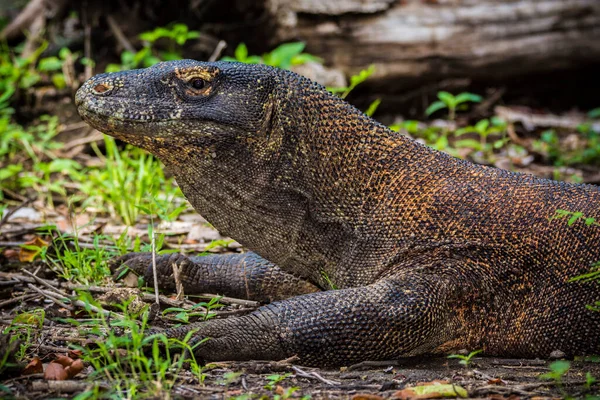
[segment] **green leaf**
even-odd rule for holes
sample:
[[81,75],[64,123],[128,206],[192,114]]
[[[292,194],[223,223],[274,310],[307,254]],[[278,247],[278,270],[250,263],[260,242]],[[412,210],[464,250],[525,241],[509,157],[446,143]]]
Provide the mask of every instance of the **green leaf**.
[[248,51],[247,47],[245,43],[241,43],[236,47],[234,55],[235,55],[235,59],[236,59],[241,62],[244,62],[248,56]]
[[284,69],[288,69],[291,65],[291,61],[293,57],[301,53],[305,47],[305,44],[302,42],[295,42],[293,43],[289,43],[283,44],[279,46],[269,53],[265,54],[263,57],[265,64]]
[[62,89],[66,87],[66,83],[64,75],[65,74],[59,73],[55,74],[53,74],[52,79],[53,85],[58,89]]
[[437,97],[444,103],[449,107],[455,107],[457,103],[458,103],[456,99],[451,93],[445,91],[441,91],[437,93]]
[[485,119],[476,123],[475,128],[475,129],[478,133],[483,134],[487,133],[487,132],[489,125],[489,120]]
[[372,117],[375,112],[380,104],[381,103],[381,99],[376,99],[370,104],[368,108],[365,112],[365,114],[371,117]]
[[38,67],[39,70],[42,71],[46,72],[51,71],[56,71],[61,69],[63,61],[56,57],[47,57],[49,58],[44,58],[40,60]]
[[105,70],[106,73],[118,72],[121,71],[121,66],[118,64],[110,63],[112,64],[108,64]]
[[458,94],[455,99],[457,105],[466,102],[471,102],[478,103],[482,101],[482,97],[478,95],[471,93],[467,92],[463,92],[463,93]]
[[59,58],[63,60],[66,60],[70,55],[71,57],[72,53],[69,48],[65,47],[64,47],[60,49],[59,54]]
[[304,64],[308,62],[320,63],[321,64],[323,63],[323,59],[314,55],[306,53],[302,53],[297,55],[296,55],[292,58],[292,62],[291,60],[292,65],[300,65]]
[[23,167],[21,164],[10,164],[5,167],[0,169],[0,184],[4,180],[17,175],[18,173],[22,171]]
[[459,140],[454,143],[455,148],[470,148],[476,150],[482,150],[481,147],[481,143],[478,141],[474,139],[466,139],[462,140]]
[[588,113],[588,117],[591,118],[595,119],[596,118],[600,118],[600,107],[592,109]]
[[442,109],[447,108],[447,106],[444,102],[440,101],[435,101],[426,108],[425,113],[428,117],[429,116],[437,111]]
[[454,133],[454,135],[458,137],[459,136],[469,133],[477,133],[477,131],[475,127],[473,126],[465,126],[467,127],[457,129]]
[[583,217],[583,213],[581,212],[573,212],[571,217],[568,221],[567,223],[569,227],[570,226],[573,225],[577,220]]

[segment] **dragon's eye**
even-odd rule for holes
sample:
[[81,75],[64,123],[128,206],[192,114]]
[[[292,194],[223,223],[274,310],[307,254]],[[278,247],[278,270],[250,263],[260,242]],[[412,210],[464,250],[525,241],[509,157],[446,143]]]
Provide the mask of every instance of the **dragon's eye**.
[[200,78],[192,78],[189,83],[195,89],[199,90],[203,89],[206,85],[206,81]]

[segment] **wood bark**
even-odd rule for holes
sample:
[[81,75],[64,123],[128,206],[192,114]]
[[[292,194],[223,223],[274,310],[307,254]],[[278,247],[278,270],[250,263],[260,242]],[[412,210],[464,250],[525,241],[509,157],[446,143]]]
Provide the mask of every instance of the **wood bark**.
[[267,0],[267,7],[277,22],[276,40],[303,40],[307,42],[307,50],[324,58],[329,65],[351,75],[373,63],[377,69],[372,79],[393,80],[395,90],[398,86],[413,87],[428,81],[460,77],[505,79],[514,76],[559,69],[574,68],[600,62],[600,0],[407,0],[403,1],[383,0]]

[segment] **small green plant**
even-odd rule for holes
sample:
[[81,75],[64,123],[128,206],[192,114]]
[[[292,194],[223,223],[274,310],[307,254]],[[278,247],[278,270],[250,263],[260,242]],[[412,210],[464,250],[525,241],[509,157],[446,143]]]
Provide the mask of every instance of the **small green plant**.
[[226,56],[221,59],[224,61],[235,61],[250,64],[258,64],[260,63],[284,69],[288,69],[294,65],[300,65],[309,62],[323,62],[320,58],[314,56],[303,52],[306,43],[298,42],[281,44],[270,52],[265,53],[261,56],[253,55],[249,55],[247,47],[243,42],[237,46],[233,57]]
[[581,164],[600,164],[600,132],[597,132],[590,123],[584,123],[577,126],[578,138],[577,145],[572,147],[566,148],[561,143],[558,133],[553,129],[546,130],[540,135],[540,139],[533,143],[536,150],[546,155],[549,160],[556,166],[565,166]]
[[[168,308],[163,311],[163,315],[166,315],[170,313],[176,313],[173,317],[173,319],[179,322],[186,324],[190,322],[190,318],[198,317],[202,317],[203,320],[207,320],[215,316],[216,314],[210,312],[225,305],[219,303],[220,298],[222,297],[218,296],[213,298],[207,302],[200,302],[188,309],[185,309],[177,307],[172,307]],[[205,310],[197,311],[200,308]]]
[[464,365],[462,366],[468,367],[470,363],[472,358],[476,355],[482,352],[484,350],[478,350],[470,352],[468,355],[455,354],[449,355],[448,358],[459,359],[460,359],[459,364]]
[[399,124],[390,126],[390,129],[399,132],[404,132],[427,145],[437,150],[445,152],[453,156],[458,157],[459,155],[457,149],[451,146],[449,139],[451,132],[449,129],[437,126],[426,126],[426,125],[414,120],[406,120]]
[[327,272],[323,270],[320,271],[322,277],[327,284],[328,287],[332,290],[338,290],[338,287],[332,281],[329,276]]
[[371,117],[372,117],[378,108],[381,103],[381,99],[376,99],[371,103],[365,112],[365,114]]
[[[93,383],[100,377],[110,383],[110,393],[104,393],[105,398],[120,398],[159,397],[166,392],[168,393],[178,379],[178,373],[183,367],[184,362],[189,362],[193,370],[202,372],[193,355],[193,348],[187,344],[193,333],[193,329],[183,340],[168,339],[162,334],[146,335],[148,311],[141,311],[141,322],[136,321],[136,316],[129,313],[127,303],[116,306],[121,310],[123,318],[107,320],[100,305],[86,293],[81,293],[80,298],[86,305],[86,309],[92,318],[82,321],[71,319],[67,320],[81,329],[85,329],[85,333],[99,337],[95,347],[72,346],[82,352],[82,359],[93,367],[94,371],[88,377]],[[124,329],[129,333],[125,335],[117,333],[119,329]],[[186,359],[182,358],[181,350],[190,357]],[[174,354],[174,350],[179,354]]]
[[589,371],[587,372],[586,373],[586,381],[585,386],[587,390],[591,390],[593,384],[594,384],[598,381]]
[[[482,152],[486,155],[489,156],[493,149],[501,149],[509,140],[506,136],[506,123],[502,120],[496,117],[492,117],[491,119],[483,119],[472,126],[468,126],[457,129],[454,133],[456,137],[471,133],[476,133],[479,137],[479,141],[468,139],[458,141],[454,144],[457,148],[466,147]],[[488,137],[491,135],[501,135],[503,136],[492,143],[488,143]]]
[[[558,209],[553,216],[549,218],[551,220],[568,218],[567,221],[567,225],[571,226],[581,220],[585,225],[590,226],[600,227],[600,223],[596,222],[596,218],[584,216],[584,213],[578,211],[576,212],[560,209]],[[600,261],[591,266],[590,272],[574,277],[570,278],[569,282],[576,282],[580,281],[585,282],[596,281],[600,281]],[[585,306],[590,310],[600,312],[600,299],[593,304]]]
[[[164,27],[158,27],[151,31],[142,33],[138,36],[143,42],[143,48],[136,52],[124,51],[121,55],[121,64],[109,64],[106,69],[106,72],[113,72],[151,66],[161,61],[177,60],[182,58],[182,48],[188,40],[195,39],[200,36],[200,32],[191,30],[184,24],[177,23]],[[157,43],[163,39],[166,43],[166,50],[157,50]]]
[[49,74],[52,84],[58,89],[64,89],[67,85],[68,80],[74,80],[73,76],[66,77],[64,67],[65,63],[68,65],[75,63],[76,60],[83,65],[94,62],[82,56],[78,51],[74,53],[68,48],[64,47],[59,51],[58,56],[53,56],[40,59],[37,70],[43,73]]
[[[44,309],[34,309],[18,313],[11,322],[2,332],[3,335],[10,335],[9,343],[0,356],[0,373],[6,368],[12,366],[9,361],[12,354],[17,361],[22,361],[26,359],[26,353],[33,344],[34,330],[40,330],[43,326],[46,315]],[[18,344],[19,346],[16,352],[9,351]]]
[[266,377],[266,378],[268,382],[264,387],[265,389],[270,390],[274,390],[277,385],[277,384],[281,382],[293,374],[289,373],[286,373],[284,374],[273,374]]
[[551,363],[549,366],[550,371],[546,373],[540,374],[538,378],[544,380],[552,380],[560,391],[564,398],[568,399],[572,398],[564,391],[563,383],[563,379],[569,370],[571,365],[569,361],[562,360],[558,360]]
[[482,101],[482,97],[473,93],[465,92],[459,94],[455,96],[448,92],[444,91],[441,91],[437,93],[438,100],[434,102],[425,110],[425,114],[429,116],[441,109],[448,109],[448,116],[450,120],[454,120],[456,116],[456,111],[459,110],[466,109],[467,103],[478,103]]
[[230,371],[232,372],[227,372],[223,374],[222,378],[218,381],[219,384],[227,386],[236,382],[239,380],[243,373],[244,372],[238,372]]
[[341,98],[345,98],[360,84],[366,81],[375,71],[375,65],[370,65],[367,69],[361,70],[358,74],[351,76],[349,86],[343,87],[328,87],[327,89],[334,94],[338,94]]
[[581,212],[575,212],[562,209],[557,209],[552,217],[548,218],[551,220],[568,218],[567,221],[567,225],[571,226],[577,222],[577,221],[581,220],[588,226],[600,226],[600,224],[596,222],[596,219],[592,217],[587,217]]
[[106,262],[114,256],[121,255],[115,247],[107,246],[100,242],[108,240],[106,237],[99,235],[94,235],[92,241],[91,246],[81,246],[76,230],[74,235],[57,232],[53,241],[53,245],[50,251],[46,250],[43,254],[42,258],[46,260],[51,268],[62,278],[66,280],[76,282],[85,285],[92,285],[101,283],[107,277],[111,275]]

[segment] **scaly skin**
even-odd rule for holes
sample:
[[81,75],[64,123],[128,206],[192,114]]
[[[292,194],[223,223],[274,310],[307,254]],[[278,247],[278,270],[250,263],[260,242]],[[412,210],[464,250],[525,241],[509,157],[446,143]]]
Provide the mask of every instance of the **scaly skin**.
[[[210,289],[265,300],[294,296],[265,306],[246,316],[205,322],[168,331],[169,335],[181,337],[192,328],[199,329],[194,338],[212,337],[195,351],[204,360],[282,359],[297,354],[303,364],[334,365],[423,354],[454,351],[462,348],[481,349],[490,356],[546,357],[555,349],[570,355],[600,354],[600,315],[585,308],[600,297],[600,286],[593,282],[568,282],[570,278],[586,272],[600,259],[600,228],[579,222],[568,228],[564,221],[550,220],[557,209],[575,210],[600,220],[600,190],[594,186],[562,183],[472,164],[433,150],[386,128],[318,85],[295,74],[265,66],[185,60],[158,64],[147,69],[94,76],[77,92],[76,101],[81,116],[98,130],[148,150],[164,162],[193,206],[222,233],[232,237],[259,255],[209,262],[181,256],[174,261],[185,265],[187,288],[199,291]],[[136,255],[116,261],[144,273],[148,266],[148,257]],[[168,287],[171,259],[160,258],[161,281]],[[211,268],[215,263],[225,265],[220,269]],[[272,277],[265,285],[260,277]]]

